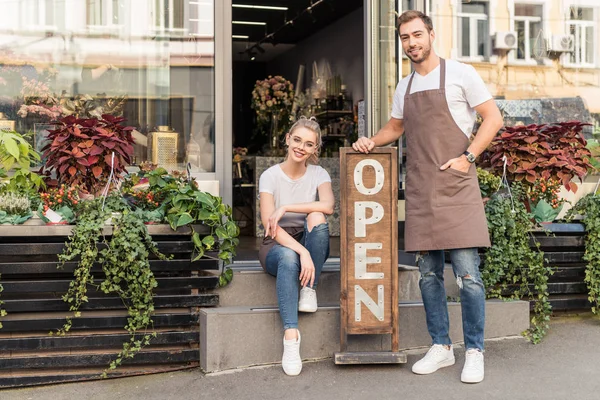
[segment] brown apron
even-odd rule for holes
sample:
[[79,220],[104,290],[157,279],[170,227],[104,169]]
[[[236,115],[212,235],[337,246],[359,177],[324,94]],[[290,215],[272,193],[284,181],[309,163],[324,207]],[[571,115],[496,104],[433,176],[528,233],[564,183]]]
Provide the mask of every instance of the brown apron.
[[445,87],[446,64],[444,59],[440,59],[440,88],[410,94],[414,73],[410,78],[404,99],[404,123],[407,145],[406,197],[405,251],[420,251],[478,247],[489,247],[490,243],[486,218],[477,178],[476,167],[473,163],[467,173],[449,168],[443,171],[439,167],[451,159],[458,157],[468,148],[469,140],[453,119],[446,100]]
[[[270,237],[265,237],[259,249],[259,260],[262,268],[266,270],[266,259],[268,254],[273,247],[278,244],[276,240]],[[294,239],[300,243],[302,243],[302,240],[304,232],[304,227],[282,227],[287,233],[291,235]]]

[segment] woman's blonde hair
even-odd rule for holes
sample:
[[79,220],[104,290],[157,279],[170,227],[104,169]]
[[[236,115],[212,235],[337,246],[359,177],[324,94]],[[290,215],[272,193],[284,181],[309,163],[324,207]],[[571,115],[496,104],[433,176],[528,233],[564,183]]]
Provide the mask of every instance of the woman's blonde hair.
[[[309,118],[302,116],[290,127],[288,134],[287,132],[286,138],[290,137],[296,129],[301,128],[305,128],[313,131],[316,135],[315,152],[308,158],[307,163],[318,164],[320,151],[322,147],[322,136],[320,127],[317,120],[313,115]],[[287,142],[286,140],[286,160],[287,158]]]

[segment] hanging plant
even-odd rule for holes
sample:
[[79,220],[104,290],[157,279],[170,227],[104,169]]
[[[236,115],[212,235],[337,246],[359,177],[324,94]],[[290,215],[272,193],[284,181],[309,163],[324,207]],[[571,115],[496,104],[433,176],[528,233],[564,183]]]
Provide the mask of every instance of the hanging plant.
[[126,119],[104,114],[101,119],[93,118],[78,118],[70,116],[61,119],[55,123],[56,128],[49,131],[48,138],[50,142],[42,150],[46,163],[42,170],[47,173],[54,172],[59,184],[63,183],[69,186],[78,186],[86,193],[97,194],[105,187],[112,172],[114,180],[119,180],[125,172],[126,165],[130,165],[134,141],[131,132],[134,128],[129,126],[125,127],[120,124]]
[[587,286],[588,294],[588,300],[591,304],[591,310],[595,315],[600,315],[600,195],[592,193],[582,198],[576,203],[574,207],[567,212],[566,219],[570,221],[577,215],[583,215],[582,221],[585,226],[586,233],[585,242],[585,252],[583,258],[586,262],[585,276],[584,280]]
[[[537,344],[543,339],[549,328],[548,324],[551,313],[551,306],[548,300],[548,279],[553,273],[552,268],[544,264],[544,255],[531,232],[534,227],[531,214],[527,212],[522,200],[525,195],[525,189],[518,183],[512,183],[511,190],[513,199],[508,195],[497,193],[491,196],[490,200],[486,203],[485,208],[491,242],[491,246],[485,253],[482,275],[488,298],[517,299],[527,298],[534,301],[534,305],[531,317],[531,326],[524,334],[532,343]],[[533,250],[530,246],[532,239],[535,245]]]
[[[70,304],[70,311],[74,311],[74,317],[80,316],[80,306],[88,301],[87,292],[88,284],[107,294],[117,294],[122,300],[128,311],[128,318],[125,328],[131,336],[129,341],[124,343],[122,349],[104,372],[103,377],[110,370],[116,369],[125,359],[134,357],[143,347],[149,344],[155,333],[148,333],[148,329],[152,327],[152,314],[154,310],[153,297],[153,289],[157,287],[157,282],[151,270],[148,258],[150,253],[163,260],[167,257],[160,253],[143,223],[127,206],[119,196],[112,196],[107,199],[103,210],[102,198],[84,202],[78,210],[79,217],[63,253],[59,255],[60,267],[66,262],[78,259],[78,264],[74,272],[75,279],[70,283],[69,289],[63,297],[64,301]],[[95,284],[91,269],[96,262],[101,264],[105,277],[99,284]],[[113,233],[110,239],[101,239],[104,222],[112,215]],[[62,336],[71,329],[73,319],[68,317],[64,326],[57,332]],[[107,247],[98,251],[97,242],[103,242]]]

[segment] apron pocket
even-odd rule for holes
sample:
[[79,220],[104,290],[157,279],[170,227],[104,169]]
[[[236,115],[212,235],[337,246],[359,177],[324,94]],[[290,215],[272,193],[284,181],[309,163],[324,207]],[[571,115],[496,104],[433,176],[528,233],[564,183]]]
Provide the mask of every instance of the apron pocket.
[[436,206],[440,207],[457,206],[468,204],[476,204],[482,202],[478,182],[476,176],[471,174],[460,171],[450,168],[443,171],[439,170],[436,173],[436,188],[435,192]]

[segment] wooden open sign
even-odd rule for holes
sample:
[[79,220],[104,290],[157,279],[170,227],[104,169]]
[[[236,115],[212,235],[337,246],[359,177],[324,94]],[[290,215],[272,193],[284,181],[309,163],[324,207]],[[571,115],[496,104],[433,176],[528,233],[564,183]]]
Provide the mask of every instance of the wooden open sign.
[[[341,230],[340,234],[341,292],[340,296],[341,322],[341,351],[334,355],[335,364],[379,363],[406,363],[406,355],[398,351],[399,347],[398,322],[398,282],[397,205],[398,180],[397,169],[397,149],[393,148],[374,149],[368,154],[359,153],[349,148],[341,148],[340,180],[341,192]],[[347,352],[347,336],[361,334],[391,334],[391,351],[371,352]]]

